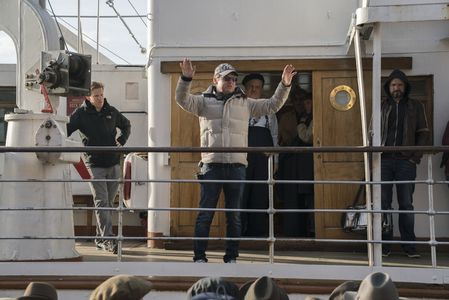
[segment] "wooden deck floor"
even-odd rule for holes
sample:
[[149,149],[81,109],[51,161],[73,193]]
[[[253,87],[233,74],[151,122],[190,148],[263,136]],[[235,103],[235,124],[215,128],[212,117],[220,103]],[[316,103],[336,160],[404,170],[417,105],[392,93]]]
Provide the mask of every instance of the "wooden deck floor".
[[[362,252],[348,251],[333,251],[283,251],[275,251],[274,262],[279,263],[304,264],[321,264],[344,265],[368,265],[368,259],[366,253]],[[151,249],[147,247],[145,242],[125,241],[122,247],[122,261],[146,261],[169,262],[192,262],[192,250],[186,250]],[[383,259],[384,266],[419,267],[431,267],[431,257],[430,252],[421,252],[421,258],[415,259],[409,258],[402,252],[398,251]],[[117,261],[117,255],[101,250],[97,250],[92,242],[81,241],[76,243],[76,249],[80,253],[82,261]],[[256,250],[241,250],[238,262],[243,264],[262,263],[269,263],[269,255],[268,251]],[[207,254],[210,263],[222,263],[223,250],[209,250]],[[437,267],[449,267],[449,253],[437,252]]]

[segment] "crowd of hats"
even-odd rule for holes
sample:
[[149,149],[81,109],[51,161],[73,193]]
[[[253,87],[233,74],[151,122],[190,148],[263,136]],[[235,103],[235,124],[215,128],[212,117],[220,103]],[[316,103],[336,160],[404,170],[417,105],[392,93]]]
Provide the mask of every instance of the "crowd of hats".
[[[187,300],[288,300],[290,296],[272,278],[264,276],[248,282],[239,287],[235,284],[220,277],[208,277],[200,279],[191,286],[187,292]],[[399,297],[396,287],[391,278],[387,273],[377,272],[368,275],[360,284],[354,281],[347,281],[336,287],[327,299],[332,300],[354,300],[358,299],[369,300],[406,300],[407,298]],[[99,285],[90,295],[90,300],[140,300],[152,290],[153,286],[149,281],[135,276],[125,275],[118,275],[110,278]],[[57,292],[54,286],[48,283],[42,282],[32,282],[27,287],[23,296],[16,298],[0,298],[0,300],[26,300],[58,300]],[[322,299],[309,296],[305,300]]]
[[[209,277],[198,280],[187,292],[187,300],[288,300],[289,296],[274,280],[267,276],[263,276],[253,281],[248,282],[244,284],[239,288],[234,284],[219,277]],[[387,273],[377,272],[368,275],[360,284],[355,281],[348,281],[343,283],[335,288],[327,299],[330,300],[354,300],[358,299],[369,300],[406,300],[406,298],[399,297],[396,287],[391,278]],[[305,300],[320,300],[320,298],[309,296]]]

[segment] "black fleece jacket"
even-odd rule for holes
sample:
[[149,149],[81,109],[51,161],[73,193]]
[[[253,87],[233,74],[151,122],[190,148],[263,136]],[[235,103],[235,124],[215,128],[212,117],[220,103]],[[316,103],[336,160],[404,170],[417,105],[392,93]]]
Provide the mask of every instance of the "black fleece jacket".
[[[107,99],[104,100],[104,104],[101,110],[97,112],[94,106],[86,99],[84,103],[78,108],[74,112],[70,117],[70,121],[67,125],[67,133],[69,137],[74,131],[79,130],[81,133],[84,146],[116,146],[116,139],[122,146],[126,143],[131,131],[131,125],[129,120],[114,107],[108,104]],[[120,162],[120,153],[86,153],[87,163],[92,167],[102,167],[104,168],[114,166]],[[117,134],[117,127],[121,131],[120,136],[116,138]]]

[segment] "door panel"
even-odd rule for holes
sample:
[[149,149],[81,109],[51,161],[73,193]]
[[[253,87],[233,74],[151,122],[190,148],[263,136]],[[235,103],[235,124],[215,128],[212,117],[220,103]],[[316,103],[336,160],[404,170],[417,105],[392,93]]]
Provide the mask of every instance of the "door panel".
[[[185,111],[178,106],[175,100],[175,90],[179,75],[172,75],[171,84],[172,97],[171,102],[171,147],[200,147],[200,134],[198,117]],[[201,158],[200,153],[171,153],[170,157],[171,175],[171,179],[195,179],[195,174],[199,171],[198,164]],[[200,187],[199,183],[172,183],[170,188],[171,192],[171,197],[170,202],[172,207],[197,208],[200,197]],[[170,215],[170,236],[193,236],[195,223],[197,212],[191,211],[173,212]],[[212,74],[196,74],[192,84],[191,94],[204,92],[211,83]],[[216,212],[213,223],[211,224],[210,236],[222,236],[224,232],[224,214],[220,212]],[[219,201],[219,207],[223,207],[222,195]]]
[[[314,146],[362,146],[362,136],[359,98],[356,73],[348,71],[313,72],[314,102]],[[315,153],[314,158],[315,180],[361,180],[364,176],[363,153]],[[315,184],[315,208],[340,209],[351,205],[358,189],[358,185],[340,184]],[[348,236],[341,228],[341,213],[316,213],[316,238],[347,238]],[[353,106],[345,111],[338,110],[331,104],[330,95],[333,89],[341,85],[349,86],[355,92],[356,100]],[[371,112],[371,85],[370,74],[365,73],[366,106],[369,110],[367,119],[369,123]]]

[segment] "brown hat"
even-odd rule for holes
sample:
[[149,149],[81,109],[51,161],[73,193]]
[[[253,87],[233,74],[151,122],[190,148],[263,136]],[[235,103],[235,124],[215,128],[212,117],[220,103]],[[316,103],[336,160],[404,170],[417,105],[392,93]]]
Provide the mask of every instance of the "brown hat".
[[288,300],[289,298],[285,291],[278,286],[276,284],[272,279],[266,276],[263,276],[252,282],[245,283],[240,289],[240,294],[243,300]]
[[118,275],[108,279],[98,286],[92,293],[89,300],[138,300],[143,298],[152,288],[152,284],[149,282],[138,277],[127,275]]
[[27,287],[25,291],[23,296],[17,298],[17,299],[24,300],[56,300],[58,299],[57,292],[54,286],[51,284],[44,282],[31,282]]
[[368,275],[361,283],[359,288],[357,292],[353,291],[348,291],[344,293],[344,298],[342,299],[349,300],[361,299],[366,300],[408,300],[405,298],[399,297],[396,287],[391,278],[388,274],[380,272],[376,272]]
[[357,292],[359,288],[360,284],[358,282],[352,281],[346,281],[335,288],[332,292],[328,300],[344,300],[344,296],[345,292],[349,291],[353,291]]

